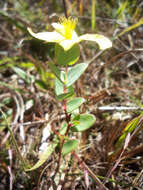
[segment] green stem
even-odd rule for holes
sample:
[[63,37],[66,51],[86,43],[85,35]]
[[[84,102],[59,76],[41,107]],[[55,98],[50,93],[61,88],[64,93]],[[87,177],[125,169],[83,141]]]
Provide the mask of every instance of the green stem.
[[[66,120],[68,126],[66,131],[65,136],[68,136],[69,128],[70,130],[71,124],[69,123],[70,119],[70,116],[67,112],[67,100],[65,99],[64,98],[63,103],[64,109]],[[61,159],[62,154],[62,150],[65,140],[64,136],[61,140],[60,144],[60,148],[58,161],[58,165],[56,169],[56,171],[54,175],[55,178],[56,173],[60,172],[59,171]],[[68,92],[67,91],[67,89],[66,85],[68,78],[68,66],[66,66],[65,71],[65,78],[64,93]]]
[[92,30],[96,29],[95,28],[96,18],[96,14],[95,16],[96,12],[96,8],[95,10],[96,2],[96,0],[92,0],[92,9],[91,22]]

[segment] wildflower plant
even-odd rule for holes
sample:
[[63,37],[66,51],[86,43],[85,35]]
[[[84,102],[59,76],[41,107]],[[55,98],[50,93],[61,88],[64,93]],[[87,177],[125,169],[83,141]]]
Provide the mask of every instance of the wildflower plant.
[[[56,77],[55,82],[55,92],[58,100],[63,102],[63,107],[65,115],[65,122],[59,130],[58,134],[56,133],[58,137],[58,143],[54,147],[54,148],[59,145],[60,149],[59,157],[63,156],[77,149],[79,141],[71,135],[75,132],[82,132],[90,128],[95,122],[95,116],[89,113],[80,113],[79,108],[86,100],[82,97],[75,97],[74,84],[85,71],[89,65],[89,63],[82,63],[74,64],[79,60],[80,52],[78,43],[84,40],[92,41],[97,43],[99,45],[100,49],[104,49],[112,47],[112,42],[107,38],[102,35],[96,34],[86,34],[78,36],[75,30],[76,24],[77,24],[77,20],[70,17],[69,18],[61,17],[58,23],[52,23],[54,30],[53,32],[46,32],[34,33],[29,27],[28,29],[29,33],[34,37],[47,43],[50,42],[55,43],[55,57],[54,61],[57,64],[49,63],[51,70]],[[53,149],[51,149],[51,154]]]

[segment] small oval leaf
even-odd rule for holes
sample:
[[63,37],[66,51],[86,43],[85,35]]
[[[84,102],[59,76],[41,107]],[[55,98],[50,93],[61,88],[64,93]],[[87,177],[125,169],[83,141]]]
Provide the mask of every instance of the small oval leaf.
[[60,130],[59,131],[60,135],[65,135],[67,128],[67,123],[64,121],[61,126]]
[[64,93],[64,84],[59,80],[65,81],[64,80],[65,75],[64,72],[60,72],[60,80],[56,77],[55,82],[55,92],[57,96]]
[[91,114],[80,114],[80,116],[78,120],[77,119],[77,117],[73,119],[73,123],[75,123],[75,119],[77,121],[80,123],[76,125],[72,127],[71,126],[71,130],[74,132],[80,132],[86,130],[92,126],[94,124],[95,120],[95,116]]
[[[57,99],[60,100],[66,99],[73,96],[74,95],[74,91],[72,86],[70,86],[67,88],[67,92],[65,94],[64,91],[64,84],[57,78],[56,77],[55,84],[55,92],[57,96]],[[61,73],[61,79],[62,81],[64,77],[64,73]]]
[[69,140],[65,143],[64,143],[62,151],[62,155],[65,155],[71,152],[77,148],[78,144],[78,140],[72,139],[73,140]]
[[72,85],[83,73],[85,71],[89,64],[87,63],[82,63],[78,64],[74,66],[68,71],[68,76],[67,74],[68,81],[66,85],[68,87]]
[[86,99],[79,97],[73,99],[67,103],[67,112],[69,113],[73,111],[78,108],[78,107],[82,105],[83,102],[84,104],[85,100]]
[[74,92],[72,91],[70,92],[58,95],[57,98],[60,102],[61,101],[65,99],[71,98],[74,94]]
[[52,63],[49,62],[48,64],[51,70],[54,74],[59,80],[60,82],[64,84],[64,83],[61,79],[61,73],[57,66],[56,66]]

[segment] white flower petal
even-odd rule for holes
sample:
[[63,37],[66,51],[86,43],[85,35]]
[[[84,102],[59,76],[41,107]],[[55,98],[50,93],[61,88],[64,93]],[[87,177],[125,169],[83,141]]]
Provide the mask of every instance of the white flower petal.
[[54,42],[58,43],[63,40],[64,40],[64,37],[57,32],[56,31],[50,32],[46,32],[34,33],[29,27],[28,29],[29,33],[34,37],[38,39],[43,40],[47,42]]
[[72,36],[72,40],[80,40],[77,38],[79,38],[76,32],[74,31],[73,30]]
[[75,41],[70,40],[66,39],[62,41],[58,44],[63,47],[65,51],[69,50],[75,43]]
[[99,43],[97,44],[101,47],[99,48],[102,49],[104,50],[104,49],[112,47],[112,43],[108,38],[103,36],[104,35],[94,34],[86,34],[84,35],[83,35],[79,37],[79,41],[85,40],[89,41],[93,41],[97,43]]
[[66,39],[66,38],[59,43],[59,45],[61,45],[64,49],[66,51],[70,49],[73,45],[79,42],[79,38],[76,33],[77,32],[73,31],[72,38],[73,39]]
[[64,26],[59,23],[53,23],[51,24],[55,30],[60,32],[60,33],[64,34]]
[[66,39],[64,40],[60,42],[59,41],[59,45],[63,47],[65,51],[69,50],[72,46],[79,42],[78,40],[73,39],[67,40],[69,39]]

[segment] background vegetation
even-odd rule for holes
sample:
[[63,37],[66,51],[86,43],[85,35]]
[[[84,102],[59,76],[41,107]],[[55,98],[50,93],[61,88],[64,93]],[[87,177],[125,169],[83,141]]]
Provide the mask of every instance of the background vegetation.
[[[54,45],[43,43],[35,39],[31,38],[26,27],[30,27],[36,32],[48,30],[52,31],[51,23],[58,21],[59,16],[69,15],[78,18],[77,30],[78,34],[91,33],[100,33],[110,38],[113,42],[113,47],[105,51],[99,51],[97,46],[89,42],[83,42],[80,46],[81,54],[80,61],[85,62],[93,59],[87,71],[76,84],[77,94],[85,98],[87,102],[83,107],[96,116],[96,121],[92,128],[83,133],[81,137],[81,143],[78,155],[93,172],[93,176],[89,177],[87,172],[84,173],[80,165],[71,157],[69,163],[63,162],[64,169],[63,176],[61,181],[62,189],[74,189],[78,190],[85,189],[101,189],[94,177],[98,177],[102,184],[108,189],[143,189],[143,172],[142,168],[143,164],[143,146],[142,141],[143,135],[142,126],[143,120],[142,115],[143,93],[143,57],[142,53],[143,49],[143,4],[141,0],[101,0],[66,0],[65,5],[63,0],[40,0],[36,1],[32,0],[0,0],[0,21],[1,25],[0,34],[0,141],[0,189],[20,190],[41,189],[43,190],[60,188],[57,184],[58,179],[54,179],[52,177],[56,167],[57,157],[56,151],[47,159],[47,161],[35,170],[27,172],[24,171],[21,161],[24,158],[29,165],[33,166],[38,160],[44,149],[43,147],[49,145],[55,136],[47,130],[52,126],[59,128],[63,120],[62,115],[61,104],[57,101],[53,88],[54,75],[52,74],[48,65],[48,59],[54,57]],[[17,147],[13,138],[12,133],[16,140],[20,153],[18,153]]]

